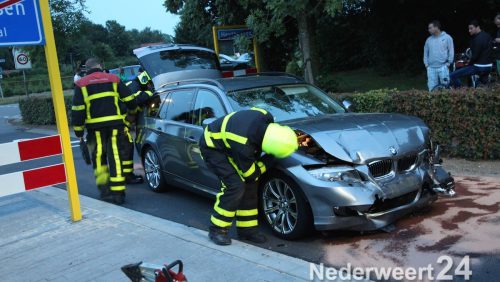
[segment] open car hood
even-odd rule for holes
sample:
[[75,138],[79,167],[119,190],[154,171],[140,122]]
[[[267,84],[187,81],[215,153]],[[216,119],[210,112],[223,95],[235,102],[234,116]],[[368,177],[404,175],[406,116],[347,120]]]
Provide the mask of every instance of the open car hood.
[[415,117],[398,114],[361,114],[345,113],[290,121],[284,123],[294,128],[308,134],[322,147],[325,152],[343,161],[359,164],[363,164],[375,159],[388,158],[392,158],[404,155],[411,152],[417,152],[425,148],[429,132],[428,128],[422,120]]

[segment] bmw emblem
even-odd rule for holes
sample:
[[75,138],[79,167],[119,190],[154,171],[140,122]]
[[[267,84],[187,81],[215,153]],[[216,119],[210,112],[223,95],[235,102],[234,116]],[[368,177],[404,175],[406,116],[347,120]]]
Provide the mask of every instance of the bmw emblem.
[[390,151],[392,155],[396,155],[397,154],[397,150],[394,146],[390,146],[389,148],[389,152]]

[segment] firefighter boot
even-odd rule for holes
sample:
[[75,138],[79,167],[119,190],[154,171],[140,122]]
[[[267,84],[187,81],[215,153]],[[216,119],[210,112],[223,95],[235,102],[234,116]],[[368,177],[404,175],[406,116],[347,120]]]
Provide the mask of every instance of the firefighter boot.
[[125,191],[112,191],[112,202],[117,205],[121,205],[124,204],[125,200]]
[[130,173],[130,174],[126,176],[126,184],[139,184],[143,183],[143,177],[134,173]]
[[237,229],[238,237],[239,240],[243,240],[248,241],[259,244],[264,243],[268,240],[267,239],[265,235],[259,231],[257,227],[252,227],[248,228],[239,228]]
[[227,228],[222,228],[214,226],[210,226],[209,229],[209,237],[215,244],[220,245],[230,245],[231,243],[231,239],[228,234],[229,229]]
[[111,192],[109,189],[110,188],[106,185],[98,185],[98,188],[100,192],[100,198],[101,200],[109,202],[112,201]]

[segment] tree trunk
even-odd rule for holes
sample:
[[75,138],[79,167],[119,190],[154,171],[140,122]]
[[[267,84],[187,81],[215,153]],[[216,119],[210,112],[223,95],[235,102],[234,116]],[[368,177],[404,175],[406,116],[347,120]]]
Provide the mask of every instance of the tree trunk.
[[300,48],[302,53],[303,59],[304,79],[309,83],[314,84],[314,73],[312,63],[311,39],[310,37],[308,20],[306,13],[304,13],[297,16],[299,39]]

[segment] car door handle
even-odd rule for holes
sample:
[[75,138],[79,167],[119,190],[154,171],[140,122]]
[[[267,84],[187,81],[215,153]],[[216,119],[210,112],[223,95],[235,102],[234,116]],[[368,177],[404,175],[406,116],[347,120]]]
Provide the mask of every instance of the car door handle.
[[190,137],[186,137],[184,138],[185,140],[186,141],[190,143],[197,143],[198,141],[198,140],[191,136]]

